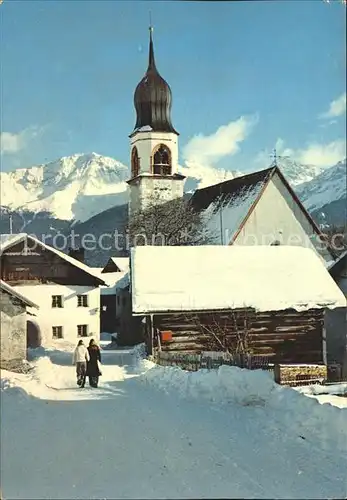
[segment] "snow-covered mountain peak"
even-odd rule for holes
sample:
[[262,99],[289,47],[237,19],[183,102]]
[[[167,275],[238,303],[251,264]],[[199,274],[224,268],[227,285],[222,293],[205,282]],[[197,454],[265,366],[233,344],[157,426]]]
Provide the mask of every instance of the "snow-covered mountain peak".
[[345,159],[334,166],[324,170],[321,174],[314,178],[312,181],[306,182],[297,187],[297,193],[308,210],[313,211],[318,209],[333,202],[347,198],[347,172],[346,159]]
[[35,212],[44,211],[51,212],[55,217],[63,219],[73,219],[84,220],[114,205],[125,203],[126,181],[129,175],[128,167],[115,159],[92,152],[66,156],[51,162],[7,173],[1,173],[1,180],[2,204],[15,210],[24,208]]
[[288,158],[282,158],[278,160],[278,165],[280,169],[287,179],[292,186],[296,186],[306,182],[310,181],[319,175],[326,170],[326,167],[323,167],[315,165],[304,165]]

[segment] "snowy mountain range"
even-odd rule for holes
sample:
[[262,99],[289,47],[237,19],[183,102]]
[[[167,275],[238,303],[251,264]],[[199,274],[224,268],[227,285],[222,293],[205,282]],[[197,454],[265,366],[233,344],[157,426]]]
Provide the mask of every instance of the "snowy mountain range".
[[[129,167],[114,159],[94,153],[77,154],[59,159],[49,163],[0,174],[1,186],[1,203],[2,213],[26,211],[35,214],[50,214],[50,218],[65,221],[84,222],[104,211],[127,203],[128,197],[126,181],[129,177]],[[309,211],[316,211],[327,205],[346,198],[346,160],[333,167],[326,169],[317,166],[303,165],[287,159],[282,159],[280,168]],[[243,174],[237,171],[229,171],[193,163],[188,163],[179,167],[180,172],[186,176],[185,191],[190,192]]]
[[[94,153],[64,157],[52,162],[24,169],[18,169],[12,172],[0,174],[2,199],[1,205],[11,211],[17,211],[24,210],[36,213],[43,212],[49,212],[53,217],[63,220],[73,220],[83,222],[97,214],[112,207],[125,204],[128,200],[127,186],[126,181],[129,177],[129,167],[114,159]],[[191,163],[179,168],[180,172],[187,177],[185,187],[189,192],[239,175],[241,173],[222,170]]]
[[309,211],[315,211],[333,202],[346,198],[347,182],[347,175],[346,158],[345,160],[330,168],[324,170],[317,176],[308,182],[305,182],[299,185],[296,190],[299,197]]

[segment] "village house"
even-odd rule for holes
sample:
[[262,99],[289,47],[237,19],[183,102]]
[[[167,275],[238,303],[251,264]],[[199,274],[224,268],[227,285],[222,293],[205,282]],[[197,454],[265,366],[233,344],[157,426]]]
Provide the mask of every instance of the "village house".
[[267,169],[239,177],[198,190],[192,196],[190,202],[194,209],[202,214],[211,244],[224,245],[244,245],[248,246],[259,245],[279,245],[300,246],[313,249],[321,258],[327,267],[337,258],[334,251],[330,248],[317,225],[304,207],[278,167],[274,166]]
[[[189,355],[203,355],[217,352],[261,358],[262,363],[283,366],[290,365],[298,370],[296,374],[326,378],[326,345],[324,319],[326,310],[346,306],[346,299],[326,270],[322,262],[313,250],[300,247],[280,246],[249,246],[152,247],[146,246],[131,249],[131,290],[133,315],[144,319],[144,336],[149,354],[154,354],[159,362],[166,364],[180,364],[177,359]],[[167,262],[179,262],[180,266],[168,266]]]
[[100,275],[107,285],[100,288],[101,296],[101,312],[100,316],[101,322],[101,332],[112,334],[119,332],[120,318],[122,314],[122,309],[125,305],[124,298],[117,294],[117,284],[126,274],[129,268],[129,257],[111,257],[106,264],[100,271]]
[[35,317],[27,316],[27,326],[28,346],[36,347],[53,339],[64,339],[75,343],[80,337],[93,337],[97,342],[100,338],[100,286],[105,284],[98,273],[93,272],[87,265],[25,233],[18,234],[2,234],[0,240],[0,257],[1,279],[9,285],[16,291],[24,295],[40,307]]
[[1,342],[0,357],[0,364],[3,369],[20,363],[27,358],[27,308],[31,308],[38,309],[38,305],[20,293],[2,280],[0,280],[0,317],[1,333],[0,338]]

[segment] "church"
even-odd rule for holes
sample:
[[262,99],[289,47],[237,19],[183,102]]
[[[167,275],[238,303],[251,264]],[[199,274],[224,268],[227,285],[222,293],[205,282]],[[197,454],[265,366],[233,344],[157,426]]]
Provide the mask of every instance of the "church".
[[131,177],[128,181],[130,191],[129,204],[129,217],[138,210],[142,210],[151,205],[182,197],[185,177],[178,172],[178,138],[179,134],[174,127],[171,120],[172,93],[169,85],[159,73],[155,62],[152,29],[150,27],[149,58],[147,70],[144,76],[137,86],[134,95],[134,103],[136,111],[136,123],[134,129],[130,135],[130,153]]
[[[337,257],[329,246],[324,244],[324,236],[285,178],[277,164],[269,168],[258,172],[254,172],[195,191],[189,201],[189,207],[201,215],[203,226],[201,230],[209,233],[208,244],[219,245],[241,245],[245,246],[274,245],[306,246],[314,250],[328,268]],[[160,203],[164,203],[184,196],[184,188],[185,176],[179,172],[178,155],[178,133],[171,121],[172,93],[169,85],[160,74],[157,68],[154,55],[153,28],[149,27],[149,49],[148,66],[145,74],[136,87],[134,94],[134,105],[136,112],[136,120],[134,129],[130,135],[130,154],[131,176],[127,182],[129,187],[128,218],[131,219],[137,211],[143,211]]]

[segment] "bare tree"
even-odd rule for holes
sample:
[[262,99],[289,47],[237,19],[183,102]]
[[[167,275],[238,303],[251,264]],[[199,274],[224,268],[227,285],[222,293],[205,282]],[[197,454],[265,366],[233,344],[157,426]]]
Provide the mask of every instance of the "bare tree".
[[249,312],[246,310],[240,314],[236,311],[231,311],[224,313],[213,313],[201,315],[197,314],[193,316],[185,316],[186,322],[194,322],[194,331],[203,337],[202,343],[207,351],[219,351],[225,354],[237,364],[242,365],[247,364],[248,359],[253,352],[252,346],[250,344],[249,317]]
[[159,202],[154,196],[148,204],[146,208],[135,212],[131,216],[129,222],[128,229],[132,246],[145,245],[165,245],[172,246],[195,245],[207,244],[209,240],[208,235],[208,231],[204,224],[204,220],[201,214],[195,211],[184,198],[179,198],[165,202]]

